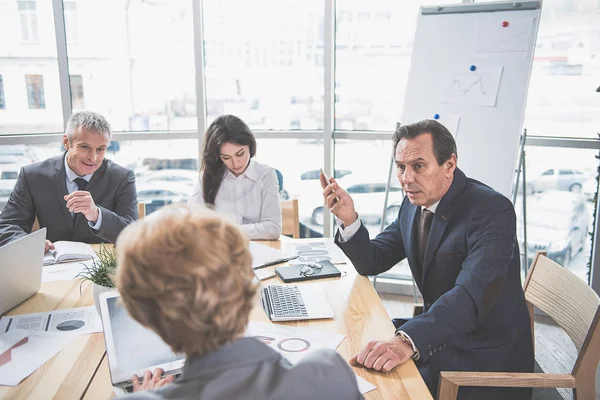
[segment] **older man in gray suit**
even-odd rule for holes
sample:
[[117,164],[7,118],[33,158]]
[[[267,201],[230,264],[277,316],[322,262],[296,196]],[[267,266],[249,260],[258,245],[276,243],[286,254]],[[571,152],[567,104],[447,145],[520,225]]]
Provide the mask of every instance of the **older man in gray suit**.
[[124,227],[138,218],[135,179],[133,171],[124,168],[104,158],[112,134],[110,126],[104,117],[94,112],[82,111],[73,114],[68,122],[66,131],[63,137],[63,145],[67,150],[64,154],[22,168],[15,186],[7,204],[0,215],[0,246],[30,232],[37,216],[40,227],[47,227],[46,250],[54,248],[53,242],[61,240],[79,241],[88,243],[115,242],[118,235]]

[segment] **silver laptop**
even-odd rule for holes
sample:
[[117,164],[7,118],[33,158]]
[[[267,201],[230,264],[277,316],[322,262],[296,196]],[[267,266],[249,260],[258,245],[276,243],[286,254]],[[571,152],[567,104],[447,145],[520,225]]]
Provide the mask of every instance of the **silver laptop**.
[[323,288],[320,284],[284,285],[276,284],[278,285],[265,285],[261,287],[261,306],[269,318],[273,321],[286,321],[318,319],[334,318],[334,314]]
[[132,391],[131,377],[135,374],[141,379],[146,370],[152,371],[156,368],[162,368],[169,375],[180,375],[185,359],[184,354],[174,354],[171,349],[156,333],[140,324],[131,318],[121,302],[119,293],[115,291],[101,293],[99,300],[110,374],[115,394],[123,395]]
[[0,248],[0,314],[2,314],[19,304],[38,292],[41,286],[42,273],[44,253],[44,247],[46,236],[46,227],[8,243]]

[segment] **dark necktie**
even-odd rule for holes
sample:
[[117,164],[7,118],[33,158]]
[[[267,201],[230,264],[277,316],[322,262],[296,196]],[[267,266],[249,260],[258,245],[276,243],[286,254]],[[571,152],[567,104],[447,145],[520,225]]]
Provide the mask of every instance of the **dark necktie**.
[[81,178],[77,178],[73,181],[77,184],[78,188],[78,190],[84,190],[88,183],[85,179]]
[[420,222],[419,231],[419,238],[418,242],[419,248],[418,247],[419,255],[419,261],[422,269],[423,267],[424,260],[427,243],[430,230],[434,214],[434,213],[422,207]]

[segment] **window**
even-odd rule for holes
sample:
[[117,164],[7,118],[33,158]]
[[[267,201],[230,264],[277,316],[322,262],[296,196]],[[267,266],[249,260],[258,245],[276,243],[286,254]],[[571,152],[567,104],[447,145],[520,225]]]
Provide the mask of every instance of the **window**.
[[63,4],[65,21],[65,27],[66,31],[67,41],[70,45],[77,45],[79,38],[79,26],[78,21],[77,2],[74,0],[63,0]]
[[0,109],[6,109],[6,105],[5,101],[4,90],[3,76],[1,74],[0,76]]
[[[433,0],[412,1],[374,0],[369,2],[351,1],[336,1],[336,26],[335,49],[336,54],[335,73],[335,130],[371,130],[392,131],[402,112],[404,96],[419,6],[440,3]],[[459,0],[445,2],[458,4]]]
[[323,54],[323,40],[322,31],[324,6],[321,0],[298,1],[294,0],[258,0],[252,1],[238,0],[226,2],[218,0],[205,0],[203,6],[206,65],[206,92],[209,124],[220,114],[233,114],[239,116],[253,129],[279,129],[286,130],[323,129],[323,67],[319,62]]
[[600,1],[547,1],[543,5],[528,93],[524,124],[528,135],[547,136],[597,138],[598,126],[598,111],[600,107],[600,94],[595,92],[598,85],[598,77],[600,73]]
[[[78,1],[64,0],[69,69],[77,78],[71,77],[72,104],[75,109],[85,106],[105,116],[111,124],[114,131],[197,130],[192,1]],[[110,21],[110,30],[106,26],[106,21]]]
[[83,83],[81,75],[70,75],[70,88],[71,92],[72,106],[73,110],[81,110],[85,108],[84,98]]
[[25,75],[29,108],[30,109],[46,109],[44,90],[43,75]]
[[22,41],[27,42],[38,42],[39,39],[38,34],[37,18],[36,5],[36,0],[18,0],[18,5],[20,17],[21,27],[21,37]]

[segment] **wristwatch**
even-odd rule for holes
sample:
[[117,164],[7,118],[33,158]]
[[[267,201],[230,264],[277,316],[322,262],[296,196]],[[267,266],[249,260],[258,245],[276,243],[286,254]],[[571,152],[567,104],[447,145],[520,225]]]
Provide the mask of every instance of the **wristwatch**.
[[413,355],[410,357],[414,360],[419,360],[419,353],[411,339],[402,331],[397,331],[396,334],[401,340],[403,342],[409,345],[413,350]]

